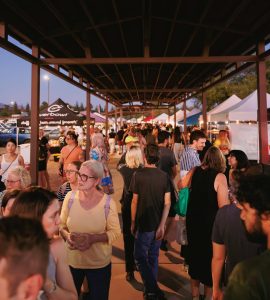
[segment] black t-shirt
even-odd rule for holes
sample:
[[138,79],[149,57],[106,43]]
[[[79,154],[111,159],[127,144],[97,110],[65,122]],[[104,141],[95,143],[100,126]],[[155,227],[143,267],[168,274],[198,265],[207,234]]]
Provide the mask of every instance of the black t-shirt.
[[222,207],[218,210],[213,228],[212,235],[212,241],[218,244],[225,245],[227,255],[225,273],[225,283],[228,278],[236,264],[251,257],[255,256],[262,252],[266,248],[262,245],[250,242],[247,238],[245,230],[244,225],[240,217],[240,209],[233,204],[231,204]]
[[130,168],[128,167],[124,164],[125,165],[119,165],[119,172],[121,173],[124,183],[123,191],[121,200],[120,201],[123,206],[128,205],[130,206],[133,194],[132,193],[130,190],[130,185],[133,174],[138,170],[138,168]]
[[109,138],[115,138],[116,134],[115,132],[110,132],[109,134]]
[[117,137],[118,141],[122,141],[124,133],[124,129],[123,131],[122,129],[117,132]]
[[39,141],[39,160],[46,160],[48,155],[47,145],[46,147],[47,143],[48,145],[48,140],[44,135]]
[[133,193],[138,194],[138,201],[136,217],[136,227],[139,232],[151,232],[157,230],[160,223],[164,206],[164,199],[165,193],[170,192],[170,186],[169,179],[168,175],[164,172],[157,168],[149,168],[145,167],[135,173],[132,178],[130,186],[130,189]]
[[177,164],[174,153],[169,149],[165,147],[159,147],[159,157],[158,168],[165,172],[171,177],[172,177],[172,168]]

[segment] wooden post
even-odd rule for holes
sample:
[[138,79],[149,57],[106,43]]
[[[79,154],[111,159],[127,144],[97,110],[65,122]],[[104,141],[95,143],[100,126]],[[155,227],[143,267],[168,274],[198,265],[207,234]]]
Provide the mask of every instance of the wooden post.
[[86,93],[86,160],[90,159],[89,158],[90,148],[90,125],[91,107],[91,98],[90,89],[90,85],[91,84],[87,83],[87,87],[88,89]]
[[[257,89],[258,95],[257,93],[258,99],[258,123],[259,145],[259,159],[261,163],[265,164],[269,163],[269,152],[268,133],[267,116],[267,112],[266,79],[266,68],[264,60],[260,60],[256,63],[257,65]],[[264,40],[258,43],[257,50],[257,55],[259,55],[265,51],[265,44]]]
[[184,134],[187,138],[187,129],[186,114],[186,97],[184,100],[183,106],[184,120]]
[[115,106],[115,132],[119,131],[118,130],[117,117],[117,109]]
[[176,103],[174,103],[174,128],[176,128]]
[[120,108],[120,125],[122,128],[123,124],[123,110],[124,109]]
[[206,93],[204,90],[202,93],[202,107],[203,123],[203,127],[205,130],[206,135],[207,133],[207,104]]
[[[31,142],[30,159],[31,163],[30,166],[31,182],[34,186],[38,184],[38,164],[39,142],[38,144],[39,138],[39,114],[40,92],[40,68],[38,64],[33,63],[31,73],[31,117],[30,121],[31,131]],[[32,46],[32,55],[37,58],[39,58],[39,48],[36,46]]]
[[108,102],[106,99],[105,108],[105,113],[106,119],[105,123],[106,121],[105,126],[105,135],[107,139],[108,137],[108,126],[109,128],[108,119]]

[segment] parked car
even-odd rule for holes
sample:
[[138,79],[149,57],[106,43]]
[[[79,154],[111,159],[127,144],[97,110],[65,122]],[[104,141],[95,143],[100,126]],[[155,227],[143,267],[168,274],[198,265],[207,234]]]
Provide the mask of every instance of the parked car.
[[57,128],[55,129],[54,129],[48,132],[45,131],[44,135],[49,139],[47,140],[58,140],[60,136],[60,130],[61,129]]
[[17,128],[18,130],[18,144],[30,143],[31,133],[29,128],[18,127],[14,127],[16,128],[6,129],[0,132],[0,146],[5,146],[7,141],[11,138],[13,138],[16,142],[17,140]]

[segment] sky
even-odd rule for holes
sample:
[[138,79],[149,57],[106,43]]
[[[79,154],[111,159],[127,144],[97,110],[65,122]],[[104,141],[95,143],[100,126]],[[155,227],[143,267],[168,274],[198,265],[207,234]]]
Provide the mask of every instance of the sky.
[[[28,102],[30,105],[31,93],[31,64],[17,56],[7,51],[0,47],[0,103],[11,105],[10,104],[15,101],[19,105],[23,104],[25,106]],[[85,104],[86,92],[49,73],[41,69],[40,80],[40,102],[45,101],[47,102],[48,94],[48,82],[43,77],[47,74],[50,79],[50,88],[49,99],[50,103],[59,98],[71,105],[77,103],[76,102]],[[93,95],[91,97],[91,103],[94,108],[99,104],[103,107],[105,106],[104,100],[100,99]]]

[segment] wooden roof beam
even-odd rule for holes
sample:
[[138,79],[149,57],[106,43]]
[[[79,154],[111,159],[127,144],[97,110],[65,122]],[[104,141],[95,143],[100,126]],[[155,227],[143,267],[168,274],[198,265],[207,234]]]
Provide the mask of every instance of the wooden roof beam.
[[[117,93],[128,92],[134,93],[138,91],[140,93],[149,93],[153,92],[153,89],[148,88],[146,89],[108,89],[99,89],[95,90],[98,92],[105,93]],[[184,92],[189,92],[196,91],[200,88],[192,88],[188,89],[184,88],[170,88],[166,89],[155,89],[154,92],[162,92],[166,93],[173,92],[171,93]]]
[[41,59],[40,65],[45,65],[55,64],[68,65],[89,65],[93,64],[97,65],[122,64],[181,64],[200,64],[223,63],[248,62],[256,62],[258,59],[256,55],[238,55],[234,56],[230,55],[228,56],[194,56],[190,57],[186,56],[178,57],[119,57],[91,58],[51,58]]

